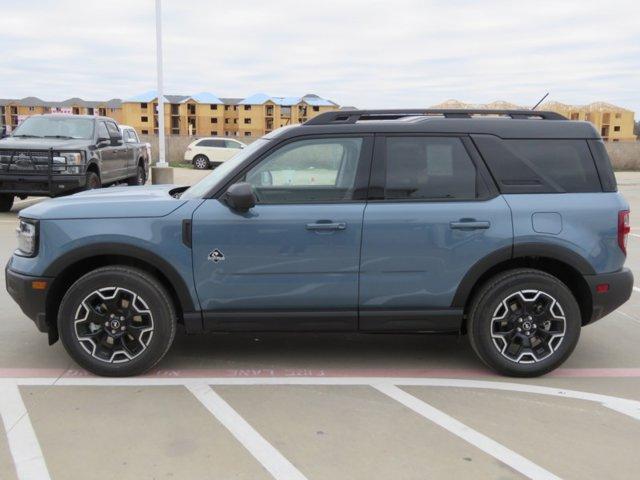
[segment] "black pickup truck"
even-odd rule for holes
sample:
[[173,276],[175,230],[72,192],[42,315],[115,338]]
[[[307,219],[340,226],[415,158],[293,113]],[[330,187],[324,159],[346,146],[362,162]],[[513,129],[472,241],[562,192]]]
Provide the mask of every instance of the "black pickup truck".
[[116,122],[109,117],[54,114],[31,116],[23,121],[10,136],[0,140],[0,211],[9,211],[16,196],[23,199],[29,196],[55,196],[80,190],[98,188],[113,183],[125,181],[130,185],[144,184],[148,174],[148,150],[143,144],[125,141]]

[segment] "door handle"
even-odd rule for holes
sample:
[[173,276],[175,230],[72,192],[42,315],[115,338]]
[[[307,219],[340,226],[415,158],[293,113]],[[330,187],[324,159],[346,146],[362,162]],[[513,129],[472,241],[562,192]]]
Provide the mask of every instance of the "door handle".
[[346,223],[342,222],[326,222],[318,221],[320,222],[306,224],[306,230],[317,231],[340,230],[346,230]]
[[450,228],[452,229],[467,230],[486,229],[490,228],[490,221],[462,220],[458,221],[450,222]]

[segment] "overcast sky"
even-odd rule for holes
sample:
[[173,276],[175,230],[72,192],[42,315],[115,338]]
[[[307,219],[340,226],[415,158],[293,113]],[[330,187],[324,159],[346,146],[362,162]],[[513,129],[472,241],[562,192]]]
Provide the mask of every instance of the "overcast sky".
[[[246,96],[258,92],[287,97],[313,92],[342,104],[363,107],[425,107],[451,98],[480,103],[501,99],[531,106],[548,90],[552,100],[581,104],[599,100],[608,101],[640,112],[640,1],[485,1],[313,0],[228,1],[163,0],[165,92],[183,95],[207,90],[221,97]],[[99,2],[83,0],[0,0],[0,98],[19,98],[30,95],[53,101],[75,96],[93,100],[128,97],[155,88],[155,34],[154,0],[112,0]]]

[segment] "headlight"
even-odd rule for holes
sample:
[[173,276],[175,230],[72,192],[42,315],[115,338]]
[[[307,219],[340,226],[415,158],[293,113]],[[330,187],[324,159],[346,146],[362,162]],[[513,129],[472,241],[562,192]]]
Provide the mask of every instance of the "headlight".
[[34,256],[37,252],[38,240],[38,224],[36,220],[26,219],[19,219],[18,227],[16,230],[18,242],[18,247],[16,252],[18,255],[30,257]]
[[77,174],[81,173],[81,166],[84,165],[84,160],[83,155],[79,152],[60,152],[59,154],[53,157],[53,163],[52,167],[53,171],[58,173]]

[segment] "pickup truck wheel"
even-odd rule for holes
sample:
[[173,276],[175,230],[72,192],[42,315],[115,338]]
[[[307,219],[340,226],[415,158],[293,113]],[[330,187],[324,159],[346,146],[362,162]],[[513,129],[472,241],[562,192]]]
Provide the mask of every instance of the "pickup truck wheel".
[[471,345],[481,360],[490,367],[502,374],[520,377],[531,377],[545,374],[561,365],[570,355],[578,342],[581,326],[581,316],[579,307],[573,295],[566,285],[555,277],[539,270],[529,269],[515,269],[497,275],[486,282],[474,298],[469,311],[468,330]]
[[144,185],[146,182],[146,175],[144,167],[142,165],[138,165],[136,175],[127,179],[127,184],[131,186],[135,186]]
[[86,180],[86,184],[85,188],[86,190],[97,189],[101,188],[101,183],[100,178],[95,172],[91,171],[87,172]]
[[158,363],[164,356],[173,342],[176,330],[176,313],[169,294],[153,276],[141,270],[124,266],[111,266],[97,269],[83,276],[70,287],[60,305],[58,316],[58,328],[63,345],[72,358],[82,367],[97,375],[108,376],[129,376],[143,373]]
[[209,169],[210,167],[210,163],[208,158],[204,155],[196,155],[193,160],[193,165],[195,169],[203,170],[205,169]]
[[11,209],[13,205],[14,201],[14,195],[8,194],[0,194],[0,212],[9,212]]

